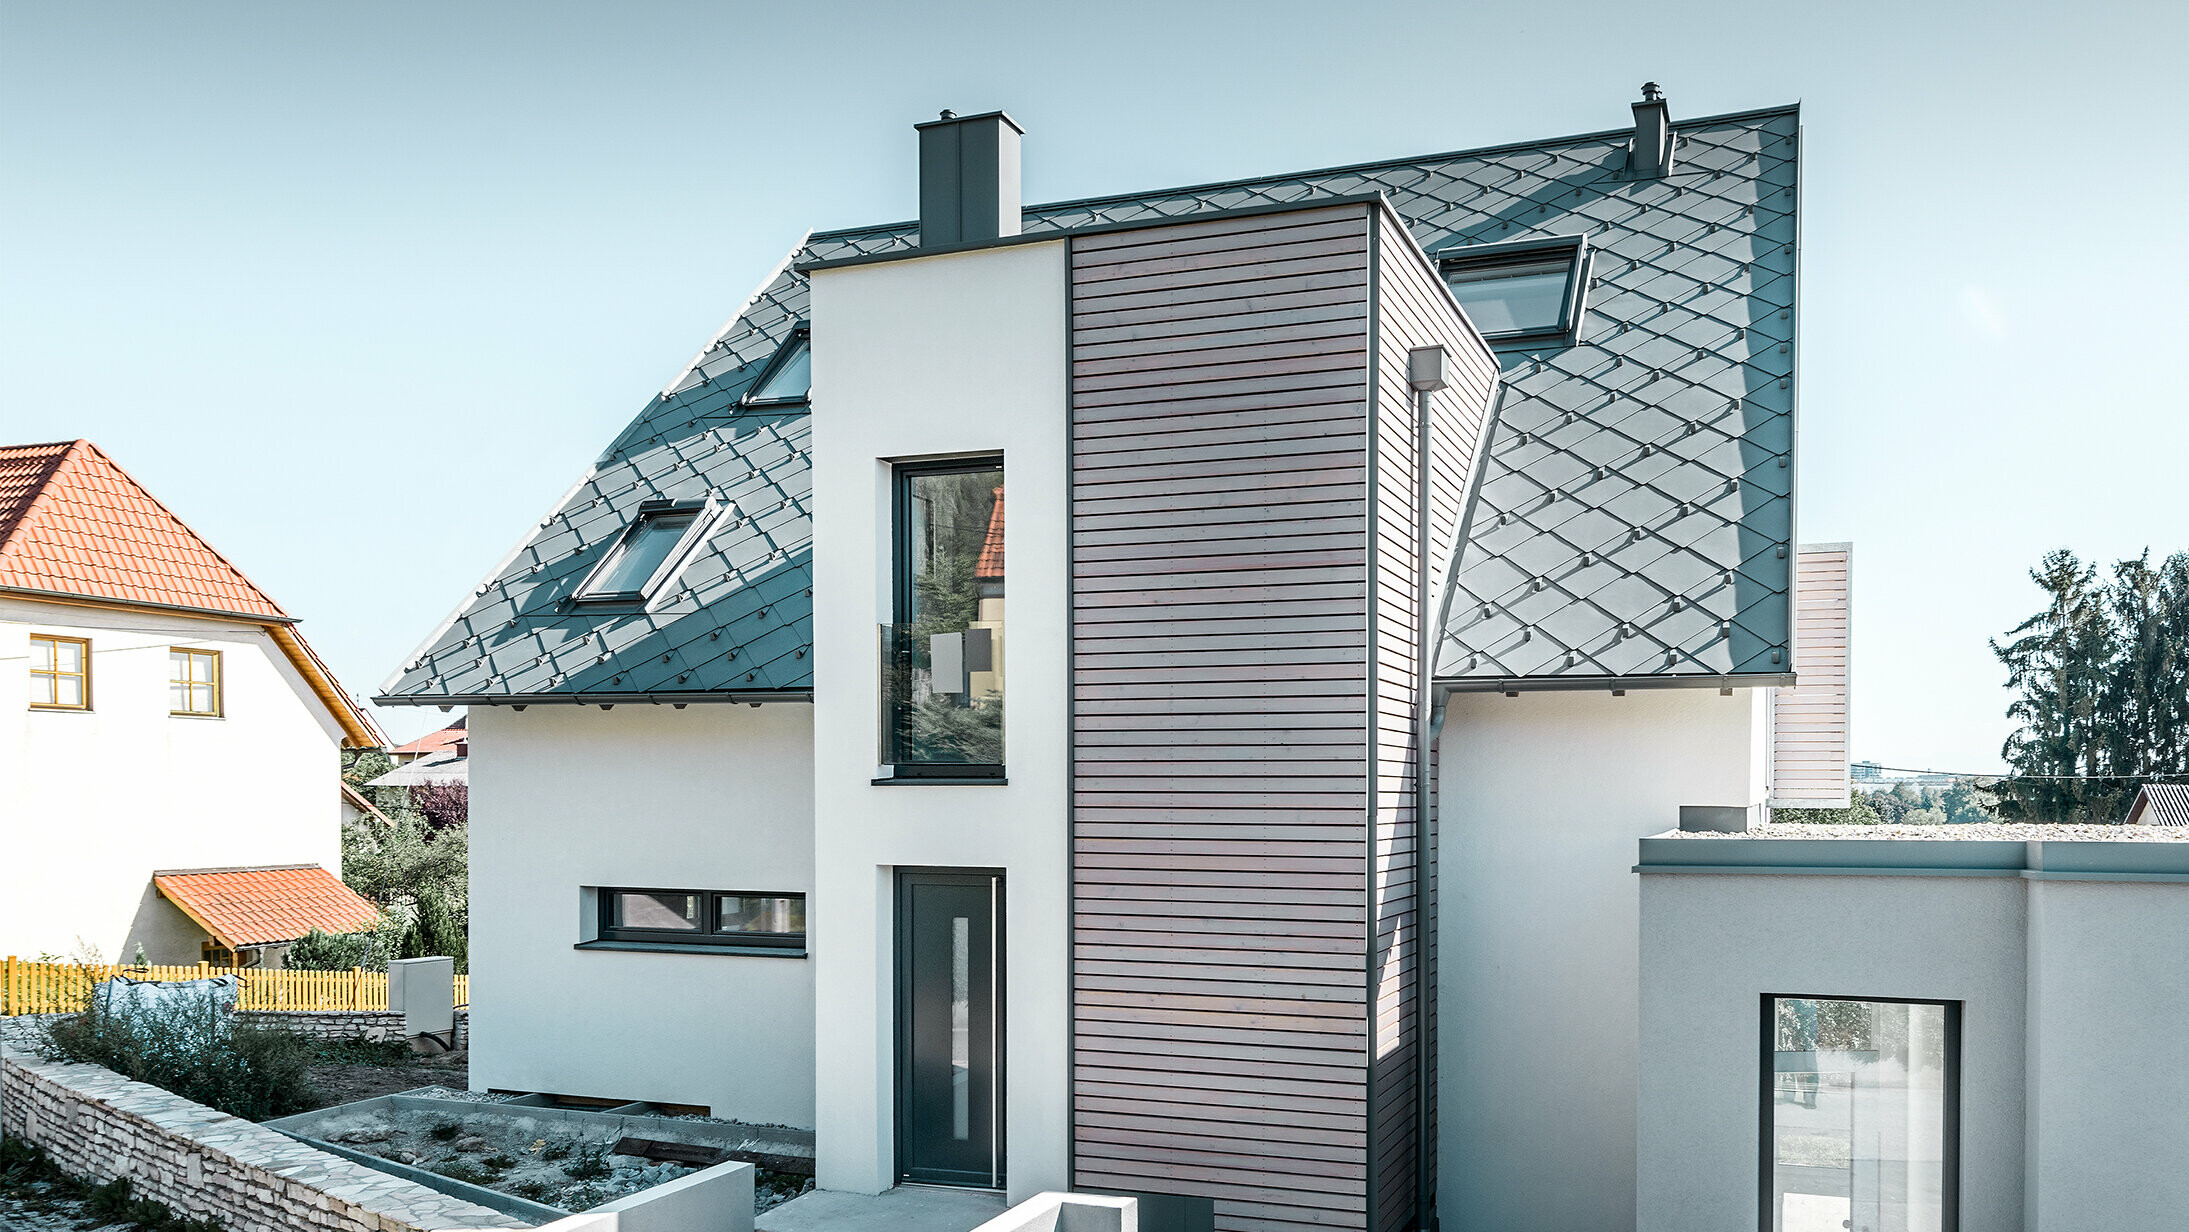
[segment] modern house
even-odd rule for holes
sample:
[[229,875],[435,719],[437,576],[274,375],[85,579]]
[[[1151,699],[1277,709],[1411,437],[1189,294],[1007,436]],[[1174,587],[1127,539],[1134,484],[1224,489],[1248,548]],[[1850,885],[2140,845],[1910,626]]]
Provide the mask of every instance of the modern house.
[[717,1116],[814,1128],[822,1188],[876,1193],[900,1183],[1143,1194],[1150,1226],[1268,1229],[1423,1227],[1614,1228],[1636,1225],[1640,1012],[1638,840],[1693,816],[1731,827],[1775,804],[1845,805],[1845,548],[1803,553],[1794,533],[1800,115],[1789,107],[1677,122],[1653,85],[1619,128],[1582,136],[1030,207],[1019,201],[1020,127],[1002,112],[921,123],[918,220],[808,234],[384,686],[384,703],[470,707],[472,902],[474,1085],[704,1107]]
[[[192,902],[163,887],[160,878],[271,865],[339,869],[339,749],[386,743],[367,713],[348,696],[298,632],[297,621],[88,440],[0,448],[0,734],[0,947],[23,956],[96,952],[109,961],[271,960],[282,937],[207,928]],[[351,904],[329,917],[312,914],[327,887],[292,870],[263,890],[325,926],[355,922]]]

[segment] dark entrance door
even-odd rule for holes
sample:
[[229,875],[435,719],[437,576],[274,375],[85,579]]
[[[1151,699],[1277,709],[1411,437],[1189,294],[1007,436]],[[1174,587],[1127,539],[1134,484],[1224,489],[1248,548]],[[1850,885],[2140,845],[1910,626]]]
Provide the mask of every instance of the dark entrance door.
[[993,1189],[1003,1187],[1001,974],[1002,968],[1002,877],[993,873],[905,871],[899,873],[897,895],[897,1155],[900,1180]]

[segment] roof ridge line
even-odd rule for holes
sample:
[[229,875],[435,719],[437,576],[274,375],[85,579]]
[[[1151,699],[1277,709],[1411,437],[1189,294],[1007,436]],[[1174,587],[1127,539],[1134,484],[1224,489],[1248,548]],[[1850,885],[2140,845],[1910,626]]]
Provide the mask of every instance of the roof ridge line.
[[[1431,161],[1481,156],[1600,140],[1632,132],[1631,126],[1583,133],[1298,170],[1186,184],[1136,192],[1106,194],[1025,205],[1021,214],[1063,210],[1093,205],[1144,200],[1158,196],[1181,195],[1249,185],[1409,165]],[[1695,126],[1789,114],[1799,115],[1801,104],[1797,102],[1691,118],[1674,124],[1675,133],[1684,125]],[[896,222],[809,232],[809,240],[891,231],[918,226],[917,218]]]

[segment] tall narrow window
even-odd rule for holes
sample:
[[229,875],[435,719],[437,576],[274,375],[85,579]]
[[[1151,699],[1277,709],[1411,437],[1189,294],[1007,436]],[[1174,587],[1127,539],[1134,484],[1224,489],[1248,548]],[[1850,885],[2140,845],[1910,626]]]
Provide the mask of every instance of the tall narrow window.
[[998,778],[1003,773],[1004,490],[1001,460],[899,466],[896,476],[895,523],[895,622],[884,629],[884,726],[882,760],[901,778]]
[[1948,1003],[1768,997],[1765,1002],[1762,1232],[1953,1232],[1957,1227],[1959,1004]]
[[91,709],[91,670],[90,643],[87,639],[50,635],[33,635],[30,639],[30,706],[35,709],[86,710]]
[[170,708],[173,715],[217,717],[223,713],[221,654],[216,651],[181,648],[170,648]]

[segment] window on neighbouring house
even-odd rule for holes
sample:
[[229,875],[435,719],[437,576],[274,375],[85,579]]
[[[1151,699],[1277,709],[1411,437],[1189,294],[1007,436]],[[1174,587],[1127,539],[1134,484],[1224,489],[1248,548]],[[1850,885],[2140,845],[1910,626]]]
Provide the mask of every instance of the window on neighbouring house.
[[805,897],[800,894],[682,890],[601,889],[599,938],[603,941],[760,947],[803,951],[805,944]]
[[170,648],[170,706],[173,715],[218,717],[223,713],[222,705],[221,652],[181,648]]
[[801,332],[784,346],[747,399],[751,404],[800,402],[809,396],[811,379],[810,346],[806,335]]
[[883,761],[900,778],[998,778],[1003,774],[1004,552],[1004,486],[1001,460],[989,459],[898,466],[895,479],[895,622],[883,629]]
[[577,598],[588,601],[631,602],[648,600],[672,578],[691,555],[713,519],[713,511],[703,503],[658,501],[642,504],[637,517],[580,588]]
[[1454,298],[1486,340],[1547,338],[1572,332],[1583,302],[1586,246],[1577,240],[1486,245],[1440,253],[1440,266]]
[[88,710],[91,706],[91,671],[90,642],[85,639],[52,635],[32,635],[30,639],[30,707],[40,709]]
[[1854,1229],[1954,1232],[1957,1216],[1958,1082],[1960,1014],[1958,1003],[1767,997],[1764,1001],[1764,1227],[1773,1232],[1838,1232]]

